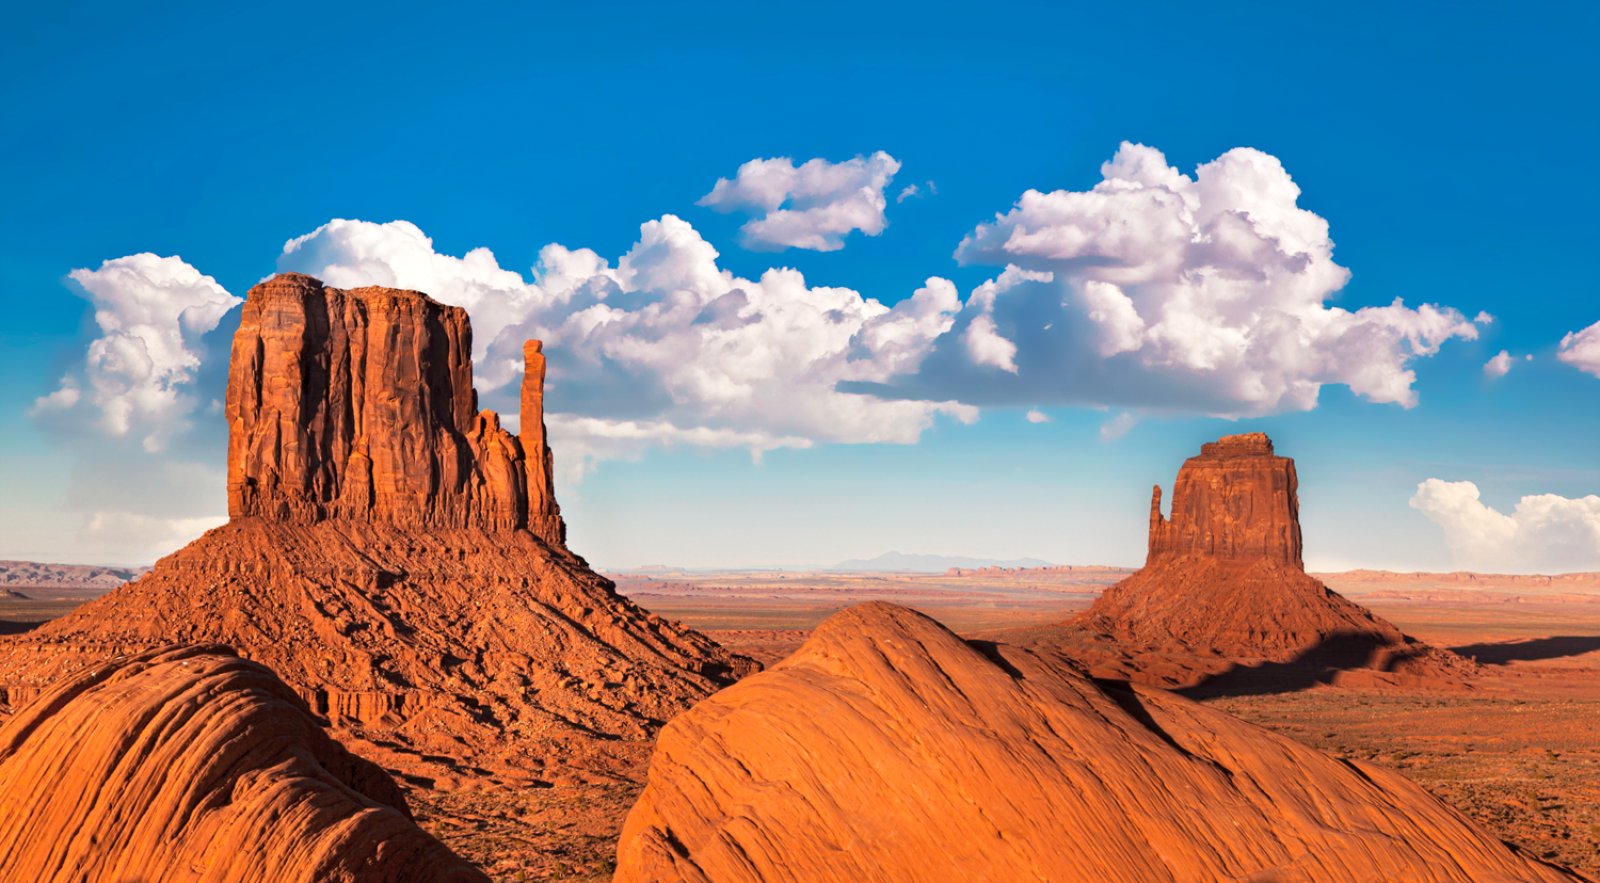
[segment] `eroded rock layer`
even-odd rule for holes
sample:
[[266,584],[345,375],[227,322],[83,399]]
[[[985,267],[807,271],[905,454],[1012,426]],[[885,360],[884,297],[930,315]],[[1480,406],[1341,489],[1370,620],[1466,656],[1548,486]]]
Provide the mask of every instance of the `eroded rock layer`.
[[475,881],[487,879],[414,824],[396,784],[377,766],[354,756],[326,736],[294,693],[264,668],[217,646],[153,652],[93,668],[62,683],[0,728],[0,879],[21,881],[140,880],[183,881]]
[[528,342],[521,438],[503,430],[494,411],[479,411],[472,379],[470,326],[465,310],[441,304],[417,292],[381,288],[335,289],[302,274],[281,274],[254,287],[246,300],[232,349],[226,407],[230,436],[228,484],[230,517],[261,516],[280,521],[308,524],[331,518],[391,523],[403,527],[479,527],[498,530],[532,526],[548,542],[559,546],[565,534],[555,502],[543,422],[544,357],[537,341]]
[[834,615],[794,655],[698,704],[664,728],[651,763],[648,787],[624,824],[616,881],[865,881],[1271,881],[1289,883],[1336,880],[1549,881],[1578,879],[1506,847],[1406,779],[1380,768],[1338,760],[1158,689],[1101,685],[1055,658],[1004,645],[969,645],[930,619],[903,608],[873,602]]
[[364,739],[368,754],[404,768],[397,752],[470,775],[475,766],[530,772],[584,764],[595,745],[648,738],[664,720],[755,666],[697,633],[638,609],[566,548],[543,423],[544,354],[536,341],[528,345],[520,438],[501,429],[495,412],[475,409],[466,315],[416,292],[374,288],[342,291],[291,273],[252,288],[234,344],[228,394],[230,522],[161,561],[149,574],[60,619],[0,644],[0,702],[16,709],[52,683],[109,657],[172,643],[219,642],[271,667],[344,737]]
[[1104,592],[1088,611],[1063,626],[1010,633],[1006,639],[1059,649],[1102,676],[1129,678],[1160,686],[1191,687],[1223,679],[1301,684],[1338,678],[1459,678],[1471,672],[1471,663],[1405,635],[1397,627],[1341,596],[1304,572],[1295,463],[1276,454],[1266,434],[1225,436],[1185,462],[1175,480],[1170,517],[1162,516],[1160,486],[1153,492],[1146,566]]

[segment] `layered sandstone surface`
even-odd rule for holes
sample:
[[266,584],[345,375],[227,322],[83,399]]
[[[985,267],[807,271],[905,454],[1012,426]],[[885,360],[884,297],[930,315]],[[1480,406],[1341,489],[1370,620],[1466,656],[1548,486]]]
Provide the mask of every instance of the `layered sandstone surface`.
[[92,668],[64,681],[0,728],[0,878],[19,881],[142,880],[183,881],[474,881],[486,879],[413,823],[397,786],[379,767],[352,755],[326,736],[301,701],[270,672],[219,647],[194,647],[154,652]]
[[159,562],[151,573],[39,629],[0,643],[0,700],[17,708],[51,683],[110,656],[173,643],[223,643],[272,668],[344,737],[364,739],[369,753],[404,767],[392,752],[472,773],[478,766],[540,772],[585,764],[593,746],[648,737],[664,720],[753,667],[692,630],[642,611],[565,547],[542,416],[543,353],[536,341],[528,347],[520,437],[501,429],[495,412],[478,410],[472,385],[470,329],[464,313],[417,292],[372,288],[344,291],[289,273],[252,288],[234,342],[228,397],[230,522]]
[[1269,880],[1284,883],[1336,880],[1549,881],[1578,879],[1513,851],[1407,780],[1380,768],[1341,761],[1160,690],[1098,683],[1053,656],[998,644],[967,644],[933,621],[904,608],[870,603],[836,614],[787,660],[704,701],[666,726],[659,739],[644,794],[627,819],[619,850],[617,881],[943,880],[1162,881]]
[[1057,646],[1099,675],[1132,678],[1160,686],[1192,686],[1219,677],[1296,682],[1337,677],[1358,669],[1367,676],[1459,678],[1472,670],[1468,662],[1403,634],[1398,628],[1326,587],[1304,571],[1294,460],[1277,455],[1265,433],[1224,436],[1184,463],[1174,484],[1170,517],[1162,515],[1160,486],[1152,496],[1146,566],[1104,592],[1087,611],[1065,625],[1006,637],[1042,646]]

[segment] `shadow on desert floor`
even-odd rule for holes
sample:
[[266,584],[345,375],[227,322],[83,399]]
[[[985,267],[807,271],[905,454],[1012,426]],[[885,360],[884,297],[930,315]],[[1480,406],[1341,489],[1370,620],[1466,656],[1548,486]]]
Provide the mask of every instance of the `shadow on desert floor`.
[[[1340,673],[1372,667],[1374,656],[1392,647],[1371,634],[1334,634],[1288,661],[1235,665],[1205,677],[1196,684],[1173,691],[1192,699],[1267,695],[1296,692],[1318,685],[1332,683]],[[1412,651],[1395,651],[1385,662],[1381,670],[1391,671],[1400,664],[1422,653],[1420,649]]]
[[1577,656],[1600,650],[1600,635],[1580,636],[1554,636],[1502,642],[1489,642],[1451,647],[1451,651],[1461,656],[1475,659],[1478,663],[1486,665],[1505,665],[1511,662],[1541,660]]

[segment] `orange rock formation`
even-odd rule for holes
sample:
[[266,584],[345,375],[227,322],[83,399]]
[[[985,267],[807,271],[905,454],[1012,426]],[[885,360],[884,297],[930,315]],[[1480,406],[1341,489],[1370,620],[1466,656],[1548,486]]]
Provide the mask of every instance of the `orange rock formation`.
[[413,823],[397,785],[378,767],[347,752],[324,734],[297,696],[267,670],[214,646],[153,652],[93,668],[65,681],[0,728],[0,879],[21,881],[144,880],[179,881],[475,881],[487,879]]
[[1268,880],[1285,883],[1339,880],[1480,881],[1553,881],[1578,879],[1508,848],[1408,780],[1380,768],[1338,760],[1161,690],[1099,684],[1053,657],[1003,645],[967,644],[930,619],[903,608],[873,602],[841,612],[824,623],[794,656],[703,701],[663,729],[651,764],[648,787],[626,820],[615,881],[795,881],[799,880],[1144,881]]
[[587,764],[596,744],[649,737],[664,720],[755,666],[699,634],[640,609],[565,548],[542,417],[543,354],[536,341],[527,348],[520,437],[502,430],[493,411],[478,411],[472,386],[470,329],[465,313],[413,291],[328,288],[308,277],[286,273],[251,289],[235,339],[228,394],[230,522],[159,562],[151,573],[37,630],[0,642],[0,700],[19,707],[50,683],[112,655],[173,643],[224,643],[275,671],[344,737],[365,740],[367,754],[404,766],[403,756],[533,773]]
[[1170,518],[1162,516],[1159,484],[1152,496],[1148,556],[1144,567],[1104,592],[1090,609],[1065,626],[1006,637],[1044,646],[1055,645],[1102,676],[1133,678],[1160,686],[1190,686],[1220,676],[1299,680],[1335,678],[1335,673],[1362,669],[1366,676],[1460,676],[1472,670],[1467,661],[1404,635],[1398,628],[1324,586],[1304,570],[1294,461],[1277,455],[1265,433],[1225,436],[1183,463],[1174,485]]
[[262,516],[278,522],[312,524],[332,518],[391,524],[405,528],[468,527],[503,530],[529,527],[551,546],[563,545],[565,531],[555,501],[543,421],[544,359],[539,341],[527,343],[520,438],[502,430],[495,412],[478,410],[472,379],[470,326],[465,310],[439,304],[418,292],[376,288],[341,291],[299,274],[281,274],[251,289],[233,342],[227,402],[230,435],[228,485],[230,517]]

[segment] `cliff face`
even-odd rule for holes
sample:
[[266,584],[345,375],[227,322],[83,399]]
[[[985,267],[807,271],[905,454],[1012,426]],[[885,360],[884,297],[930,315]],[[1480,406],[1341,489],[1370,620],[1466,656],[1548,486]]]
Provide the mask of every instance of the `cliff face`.
[[1104,686],[1052,658],[1000,644],[968,645],[932,620],[906,609],[876,602],[845,610],[824,622],[792,657],[705,700],[667,725],[657,743],[644,793],[627,818],[618,852],[617,882],[837,880],[912,881],[1243,881],[1409,880],[1420,883],[1577,880],[1518,854],[1412,783],[1381,768],[1341,761],[1161,690]]
[[400,789],[380,767],[352,755],[326,736],[303,704],[272,673],[217,646],[158,651],[96,667],[64,682],[0,729],[0,876],[8,880],[321,881],[478,881],[487,879],[411,822]]
[[288,274],[252,288],[234,342],[228,394],[230,522],[159,562],[149,574],[36,630],[0,641],[0,711],[19,708],[55,682],[115,655],[176,643],[222,643],[271,668],[341,735],[393,768],[425,767],[423,774],[448,780],[470,765],[523,777],[561,773],[569,764],[605,766],[592,756],[649,738],[662,722],[755,666],[694,631],[638,608],[564,546],[565,529],[555,500],[543,420],[544,355],[538,341],[528,343],[519,436],[501,430],[496,414],[475,407],[467,315],[411,290],[329,288],[308,277]]
[[230,434],[228,484],[230,517],[262,516],[281,522],[307,524],[337,518],[417,528],[468,527],[502,530],[530,527],[550,544],[561,545],[565,540],[550,476],[551,455],[543,433],[544,360],[538,341],[530,341],[523,393],[523,425],[538,428],[515,437],[501,428],[495,412],[478,410],[472,382],[470,328],[465,310],[440,304],[417,292],[375,288],[339,290],[298,274],[282,274],[258,285],[249,292],[233,344],[226,407]]
[[1260,560],[1303,568],[1295,465],[1291,459],[1274,455],[1272,442],[1263,432],[1228,436],[1202,446],[1202,453],[1185,461],[1174,484],[1170,520],[1160,515],[1161,488],[1154,488],[1149,537],[1149,562],[1168,557],[1201,556],[1224,560]]

